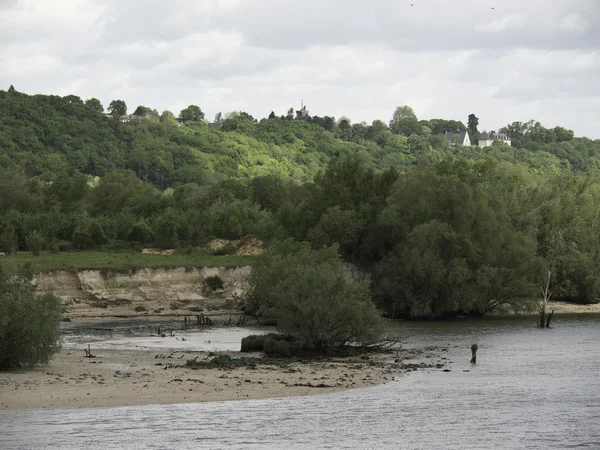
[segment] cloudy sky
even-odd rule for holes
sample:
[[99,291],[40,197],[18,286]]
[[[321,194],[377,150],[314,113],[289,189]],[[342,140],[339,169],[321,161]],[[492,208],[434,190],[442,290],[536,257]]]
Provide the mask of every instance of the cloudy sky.
[[189,104],[198,104],[210,119],[219,111],[246,110],[260,119],[272,110],[281,115],[291,106],[298,107],[302,98],[312,114],[350,117],[354,122],[390,119],[395,106],[409,104],[420,118],[466,119],[473,111],[480,119],[480,129],[496,129],[512,121],[535,119],[550,127],[561,125],[574,129],[577,134],[600,139],[600,0],[142,0],[0,0],[0,90],[12,84],[21,92],[98,97],[106,107],[112,99],[125,99],[131,112],[139,104],[177,112]]

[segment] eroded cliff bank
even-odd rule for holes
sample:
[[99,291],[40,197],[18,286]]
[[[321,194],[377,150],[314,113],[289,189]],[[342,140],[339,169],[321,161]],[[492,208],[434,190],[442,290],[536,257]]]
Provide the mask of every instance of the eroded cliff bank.
[[239,301],[245,290],[248,277],[251,272],[250,265],[232,268],[216,267],[194,268],[148,268],[126,271],[107,270],[55,271],[36,274],[35,282],[40,292],[52,292],[63,300],[68,317],[129,315],[140,314],[152,315],[183,314],[194,314],[228,310],[239,311]]

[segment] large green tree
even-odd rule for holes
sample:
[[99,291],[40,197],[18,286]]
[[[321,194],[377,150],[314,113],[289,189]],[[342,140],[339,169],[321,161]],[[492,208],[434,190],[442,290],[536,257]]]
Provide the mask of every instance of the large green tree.
[[122,117],[126,115],[127,113],[127,107],[125,101],[121,100],[112,100],[108,108],[108,112],[115,118],[117,119]]
[[451,316],[459,313],[484,314],[500,307],[510,307],[516,310],[527,308],[536,294],[546,268],[543,260],[536,255],[536,244],[534,238],[517,229],[503,204],[506,200],[499,196],[492,198],[485,166],[456,162],[446,162],[402,176],[394,187],[381,217],[382,225],[387,229],[388,243],[392,249],[377,266],[375,282],[381,295],[390,305],[390,309],[412,316]]
[[322,350],[351,344],[370,345],[380,339],[383,331],[383,320],[371,301],[367,284],[349,280],[345,274],[336,246],[315,251],[305,244],[301,244],[291,241],[286,241],[267,250],[253,268],[250,286],[248,304],[249,310],[259,315],[271,316],[277,320],[277,327],[282,333],[292,336],[294,340],[304,347]]
[[101,113],[105,110],[101,102],[96,98],[90,98],[85,101],[85,105],[97,112]]
[[185,123],[188,122],[199,122],[204,120],[205,115],[202,111],[199,106],[195,105],[190,105],[181,111],[179,117],[181,121]]

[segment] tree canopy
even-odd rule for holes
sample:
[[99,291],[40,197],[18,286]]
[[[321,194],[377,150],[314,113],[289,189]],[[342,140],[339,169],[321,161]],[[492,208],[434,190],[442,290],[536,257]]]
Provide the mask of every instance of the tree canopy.
[[[299,120],[275,114],[260,120],[245,112],[229,113],[217,123],[191,120],[179,124],[168,110],[161,114],[146,106],[138,106],[139,120],[119,121],[103,115],[92,98],[85,102],[74,96],[60,97],[0,91],[0,252],[138,248],[144,245],[192,247],[216,238],[239,239],[252,235],[271,243],[289,238],[309,243],[315,251],[336,246],[342,259],[373,273],[373,299],[391,315],[420,316],[486,313],[502,304],[525,308],[541,271],[551,268],[556,296],[583,302],[600,301],[600,250],[598,246],[600,141],[577,137],[562,127],[546,128],[536,121],[511,123],[501,130],[512,138],[514,146],[497,145],[484,149],[449,144],[442,132],[467,126],[455,119],[418,119],[410,108],[401,108],[388,127],[381,119],[368,124],[326,116],[307,116]],[[122,105],[111,102],[110,112],[123,113]],[[471,131],[477,119],[470,117]]]

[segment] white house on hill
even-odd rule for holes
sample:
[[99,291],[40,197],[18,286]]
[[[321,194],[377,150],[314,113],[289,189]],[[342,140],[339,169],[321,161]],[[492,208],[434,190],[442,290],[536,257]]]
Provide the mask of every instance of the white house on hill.
[[497,134],[493,131],[489,133],[484,131],[480,135],[478,141],[478,146],[481,148],[492,146],[494,142],[500,142],[509,146],[511,146],[511,139],[507,135],[500,133]]
[[464,146],[471,146],[471,143],[469,135],[467,131],[462,131],[458,129],[452,132],[450,131],[445,132],[445,137],[451,145],[454,144],[458,144]]

